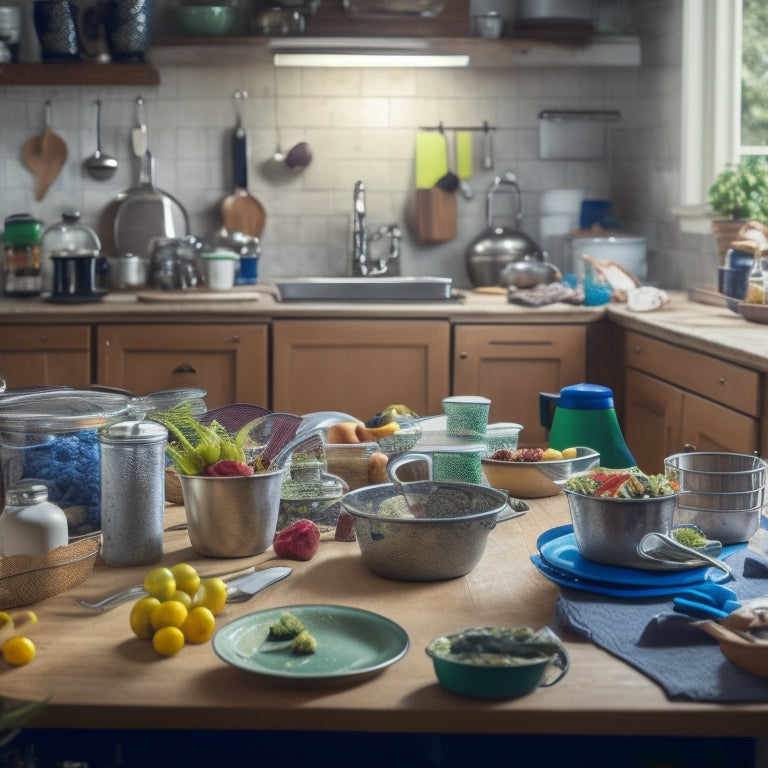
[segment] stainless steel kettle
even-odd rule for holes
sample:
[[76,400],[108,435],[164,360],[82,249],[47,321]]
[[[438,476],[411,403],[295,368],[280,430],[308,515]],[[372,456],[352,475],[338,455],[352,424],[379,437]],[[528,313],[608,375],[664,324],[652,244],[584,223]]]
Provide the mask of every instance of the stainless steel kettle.
[[496,192],[513,192],[516,197],[515,219],[518,227],[522,219],[522,194],[513,174],[507,173],[504,178],[495,177],[487,192],[486,203],[486,229],[472,241],[467,248],[465,255],[467,269],[470,280],[475,287],[505,285],[500,273],[508,264],[519,261],[544,261],[544,255],[535,241],[521,231],[508,227],[495,225],[493,219],[493,199]]

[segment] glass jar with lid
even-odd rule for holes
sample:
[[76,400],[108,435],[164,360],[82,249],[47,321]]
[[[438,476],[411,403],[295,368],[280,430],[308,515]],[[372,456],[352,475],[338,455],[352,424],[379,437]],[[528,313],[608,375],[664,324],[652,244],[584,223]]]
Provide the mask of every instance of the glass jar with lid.
[[26,213],[8,216],[5,220],[2,236],[3,252],[3,290],[6,295],[20,297],[30,297],[39,295],[41,291],[41,259],[40,246],[42,222]]
[[52,292],[54,287],[54,265],[51,255],[55,253],[60,255],[68,253],[90,253],[98,255],[101,250],[100,239],[92,228],[80,222],[81,213],[75,209],[67,209],[63,212],[61,220],[50,225],[43,231],[40,243],[41,256],[42,292]]

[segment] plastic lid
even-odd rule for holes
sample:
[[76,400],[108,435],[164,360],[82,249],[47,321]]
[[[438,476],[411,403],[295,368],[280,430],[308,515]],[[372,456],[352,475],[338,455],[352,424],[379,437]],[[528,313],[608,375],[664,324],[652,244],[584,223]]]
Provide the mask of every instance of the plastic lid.
[[38,481],[31,480],[29,481],[23,481],[7,490],[6,495],[6,504],[13,506],[19,506],[44,502],[48,500],[48,489],[46,485]]
[[64,433],[97,428],[110,421],[117,420],[128,412],[131,396],[115,393],[86,390],[52,389],[43,388],[39,391],[0,397],[0,430],[11,432],[30,433]]
[[557,404],[558,408],[577,410],[601,410],[614,408],[613,393],[611,389],[605,386],[584,383],[566,387],[561,390]]
[[62,220],[47,227],[42,234],[41,245],[42,249],[47,252],[55,252],[59,255],[63,252],[94,252],[99,253],[101,249],[101,243],[95,231],[86,225],[79,223],[80,213],[74,209],[64,212]]
[[168,433],[165,427],[153,421],[122,421],[121,422],[107,426],[101,431],[99,437],[100,441],[110,443],[121,443],[132,442],[144,444],[166,441]]
[[36,245],[40,243],[42,221],[33,217],[28,214],[14,214],[6,218],[4,223],[5,229],[2,236],[2,241],[7,244],[12,245]]

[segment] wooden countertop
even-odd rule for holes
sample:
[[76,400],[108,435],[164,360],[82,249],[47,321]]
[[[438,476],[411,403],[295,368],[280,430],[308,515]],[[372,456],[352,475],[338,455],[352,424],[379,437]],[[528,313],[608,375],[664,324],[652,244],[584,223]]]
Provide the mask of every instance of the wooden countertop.
[[[217,658],[210,644],[186,646],[175,658],[158,658],[148,642],[135,639],[128,625],[130,602],[102,615],[77,606],[73,596],[95,597],[140,582],[148,568],[114,568],[99,561],[85,583],[34,607],[40,619],[33,632],[38,648],[37,658],[27,667],[0,666],[0,689],[6,697],[50,698],[50,703],[33,727],[116,729],[144,728],[185,729],[313,730],[405,733],[600,734],[751,737],[765,733],[768,705],[713,705],[670,701],[650,679],[590,643],[565,637],[572,667],[560,683],[513,701],[484,701],[455,696],[438,687],[425,647],[435,635],[468,626],[492,624],[541,626],[551,624],[558,587],[543,577],[529,560],[539,533],[569,520],[566,498],[561,496],[531,502],[531,511],[521,518],[501,523],[490,533],[484,557],[472,572],[461,579],[429,583],[396,582],[373,575],[362,563],[357,543],[324,540],[316,557],[308,562],[290,562],[294,573],[246,603],[228,605],[218,619],[218,626],[258,609],[308,603],[330,603],[365,608],[400,623],[410,637],[410,648],[403,659],[359,684],[304,687],[276,682],[231,667]],[[166,531],[164,564],[189,561],[205,574],[275,561],[271,550],[254,558],[231,561],[199,558],[191,549],[186,531]],[[168,506],[165,527],[183,520],[183,508]]]
[[39,298],[0,298],[0,323],[43,323],[52,321],[70,323],[156,322],[160,323],[181,322],[264,322],[284,318],[353,318],[366,317],[396,319],[410,318],[441,319],[458,322],[532,323],[589,323],[603,318],[605,308],[577,306],[559,303],[543,307],[524,307],[510,303],[506,296],[458,290],[454,300],[426,302],[282,302],[276,299],[276,290],[267,283],[245,290],[235,289],[227,293],[227,299],[206,300],[205,292],[196,295],[180,292],[116,292],[107,294],[101,301],[90,303],[51,303]]

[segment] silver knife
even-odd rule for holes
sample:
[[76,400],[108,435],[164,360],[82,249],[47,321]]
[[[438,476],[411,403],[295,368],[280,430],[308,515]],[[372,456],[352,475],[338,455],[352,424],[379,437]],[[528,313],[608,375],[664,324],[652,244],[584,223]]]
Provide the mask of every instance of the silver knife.
[[[252,572],[242,577],[242,569],[232,574],[219,576],[227,582],[228,592],[228,600],[235,602],[244,601],[275,581],[285,578],[292,570],[287,567],[280,566]],[[85,607],[98,612],[105,612],[127,601],[147,594],[142,585],[134,585],[97,600],[92,601],[75,597],[76,602]],[[230,590],[234,583],[244,593],[242,597],[231,599]],[[260,580],[264,585],[257,588],[248,581],[243,588],[242,581],[255,577],[257,584]],[[252,589],[251,595],[247,593],[247,589]],[[233,574],[237,578],[232,578]]]
[[244,602],[272,584],[287,577],[293,570],[288,566],[276,566],[234,579],[226,584],[227,596],[227,602]]

